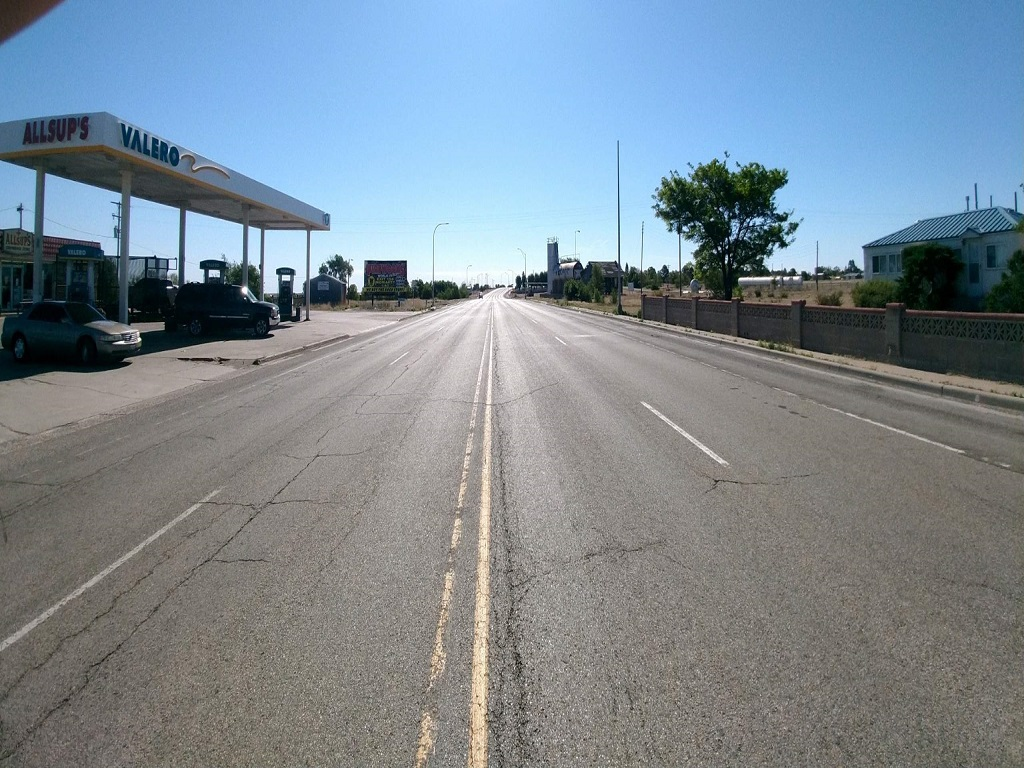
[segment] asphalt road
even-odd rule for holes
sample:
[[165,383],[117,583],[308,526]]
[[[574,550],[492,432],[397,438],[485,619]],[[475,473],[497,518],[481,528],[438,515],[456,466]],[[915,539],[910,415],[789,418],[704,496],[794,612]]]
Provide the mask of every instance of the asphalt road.
[[315,350],[242,369],[75,430],[9,444],[0,454],[0,765],[760,765],[1021,765],[1024,761],[1024,629],[1022,623],[1024,424],[1021,415],[893,388],[691,335],[509,299],[495,293]]

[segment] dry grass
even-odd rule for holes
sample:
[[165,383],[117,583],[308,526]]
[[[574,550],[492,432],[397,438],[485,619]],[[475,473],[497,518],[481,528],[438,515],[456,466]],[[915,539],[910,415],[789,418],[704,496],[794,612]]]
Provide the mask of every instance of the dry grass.
[[[861,280],[820,280],[816,287],[813,281],[805,282],[801,288],[772,288],[766,287],[759,289],[760,297],[751,287],[744,290],[743,300],[752,303],[789,304],[794,301],[803,300],[810,306],[820,305],[819,296],[838,292],[842,298],[841,306],[854,307],[851,292]],[[622,294],[622,307],[625,314],[636,316],[641,306],[641,294],[639,290],[627,290]],[[613,296],[606,296],[603,303],[568,302],[568,306],[573,306],[614,313],[617,307]],[[672,298],[679,298],[679,290],[673,286],[667,284],[660,290],[646,290],[642,293],[645,297],[666,295]],[[681,298],[690,298],[689,290],[684,290]]]

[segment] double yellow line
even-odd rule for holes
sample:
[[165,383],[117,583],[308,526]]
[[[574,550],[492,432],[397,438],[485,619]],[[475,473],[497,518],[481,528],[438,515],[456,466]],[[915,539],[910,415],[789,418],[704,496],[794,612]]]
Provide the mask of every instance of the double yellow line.
[[476,432],[481,392],[486,370],[486,395],[483,404],[483,424],[480,511],[477,552],[477,577],[476,582],[468,763],[471,768],[482,768],[487,765],[488,736],[487,713],[489,622],[490,616],[490,537],[492,436],[493,410],[492,403],[494,350],[492,309],[489,320],[473,400],[474,406],[470,420],[461,479],[456,507],[432,655],[426,704],[421,719],[415,764],[417,768],[425,768],[434,749],[437,721],[436,685],[442,674],[446,663],[445,638],[455,582],[455,557],[461,537],[464,506],[468,486],[473,445]]

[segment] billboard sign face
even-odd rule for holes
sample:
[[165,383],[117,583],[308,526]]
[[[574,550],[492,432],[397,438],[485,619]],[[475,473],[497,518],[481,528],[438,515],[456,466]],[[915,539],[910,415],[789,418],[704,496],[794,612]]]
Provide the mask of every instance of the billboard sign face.
[[364,265],[364,293],[373,297],[386,298],[395,298],[403,294],[408,284],[407,279],[407,261],[375,261],[365,260]]

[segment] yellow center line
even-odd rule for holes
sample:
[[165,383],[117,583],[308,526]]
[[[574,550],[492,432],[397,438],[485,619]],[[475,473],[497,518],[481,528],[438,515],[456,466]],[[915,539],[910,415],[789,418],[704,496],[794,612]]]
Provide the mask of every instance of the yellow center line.
[[488,345],[485,339],[473,400],[474,405],[471,415],[464,454],[464,460],[445,574],[438,620],[431,659],[431,667],[425,707],[421,719],[415,764],[416,768],[425,768],[433,751],[437,725],[436,704],[434,697],[435,686],[444,670],[446,659],[444,639],[448,621],[455,580],[455,558],[462,531],[462,517],[467,490],[478,409],[476,405],[479,401],[488,349]]
[[488,741],[487,706],[488,680],[488,657],[490,602],[490,527],[491,491],[492,415],[493,363],[494,355],[492,330],[489,348],[487,390],[484,412],[482,455],[480,516],[478,540],[477,575],[472,672],[472,689],[470,719],[470,739],[468,761],[469,768],[483,768],[487,765]]

